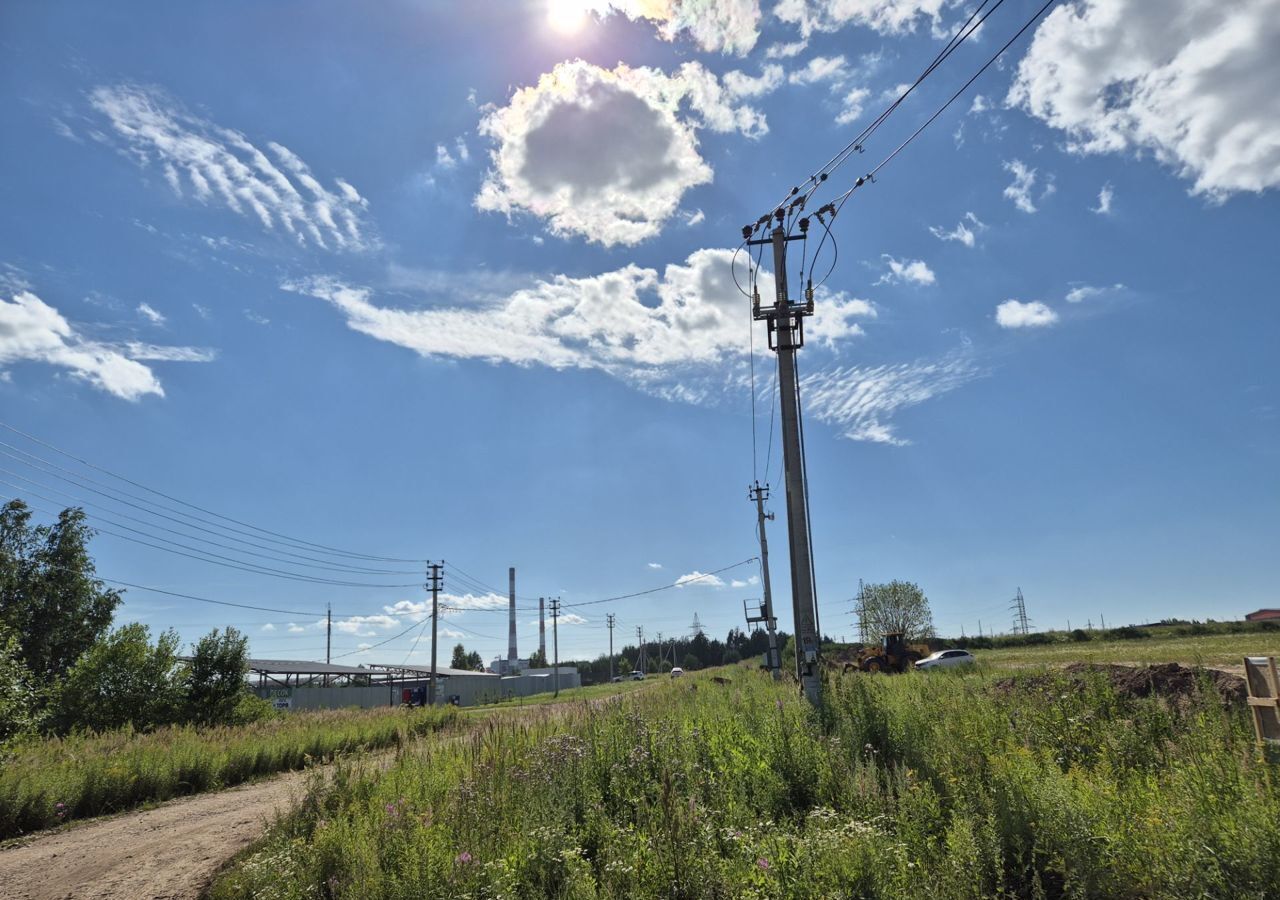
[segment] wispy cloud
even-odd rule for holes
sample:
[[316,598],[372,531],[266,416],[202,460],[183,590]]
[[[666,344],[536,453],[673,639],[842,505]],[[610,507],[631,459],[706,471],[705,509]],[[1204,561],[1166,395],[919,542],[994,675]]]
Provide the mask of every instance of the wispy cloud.
[[929,228],[931,234],[943,241],[957,241],[970,248],[974,247],[976,243],[976,235],[988,227],[972,212],[966,212],[965,216],[954,228],[949,231],[939,226],[933,226]]
[[650,562],[646,566],[651,569],[659,570],[663,568],[662,564],[654,562]]
[[139,304],[137,308],[137,313],[151,323],[157,325],[163,325],[166,321],[166,317],[148,304],[144,302]]
[[1090,210],[1098,215],[1109,215],[1112,210],[1112,205],[1114,194],[1111,184],[1107,183],[1100,189],[1098,197],[1098,205]]
[[89,95],[92,106],[105,117],[130,156],[143,166],[157,165],[172,190],[180,196],[192,195],[203,204],[220,204],[239,214],[253,216],[268,230],[282,229],[300,243],[343,250],[365,250],[374,242],[361,220],[368,204],[352,185],[338,177],[332,189],[324,187],[297,155],[279,143],[267,142],[265,152],[240,133],[188,112],[160,91],[134,84],[96,87]]
[[841,429],[843,436],[854,440],[905,446],[911,442],[899,436],[889,421],[897,412],[954,390],[981,376],[983,372],[972,360],[967,351],[958,351],[939,359],[870,367],[838,367],[813,373],[803,378],[806,411],[817,419]]
[[882,254],[882,260],[886,265],[888,270],[875,282],[876,285],[906,282],[921,285],[932,285],[936,283],[936,276],[924,260],[899,260],[888,254]]
[[725,586],[725,582],[716,575],[703,573],[697,570],[691,572],[682,576],[676,580],[675,585],[678,589],[692,586],[696,586],[720,588]]
[[[1004,169],[1013,175],[1014,181],[1004,189],[1003,196],[1012,201],[1018,209],[1029,214],[1037,212],[1038,208],[1035,204],[1032,194],[1037,181],[1037,169],[1029,167],[1017,159],[1003,163]],[[1040,200],[1044,199],[1056,190],[1051,180],[1044,188]]]
[[1069,290],[1065,297],[1066,301],[1070,303],[1079,303],[1095,297],[1118,293],[1127,290],[1123,283],[1116,283],[1109,286],[1100,286],[1080,285]]

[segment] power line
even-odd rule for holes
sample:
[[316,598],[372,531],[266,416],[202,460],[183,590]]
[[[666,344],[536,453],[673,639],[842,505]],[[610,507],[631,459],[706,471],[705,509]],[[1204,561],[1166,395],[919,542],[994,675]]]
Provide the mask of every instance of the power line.
[[[352,558],[383,562],[422,563],[426,560],[390,557],[359,553],[296,538],[221,514],[165,493],[100,466],[0,420],[0,427],[19,435],[34,443],[53,451],[82,465],[142,490],[183,506],[214,517],[293,544]],[[236,531],[170,507],[121,491],[120,493],[165,509],[229,530]],[[70,474],[78,474],[6,443],[0,443]],[[101,482],[94,481],[86,476],[79,476],[102,486]]]

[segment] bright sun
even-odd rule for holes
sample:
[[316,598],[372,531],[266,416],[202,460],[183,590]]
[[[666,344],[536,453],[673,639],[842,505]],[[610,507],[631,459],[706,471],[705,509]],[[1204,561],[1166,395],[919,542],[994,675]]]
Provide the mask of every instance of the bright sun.
[[591,7],[590,0],[546,0],[548,22],[554,30],[563,34],[572,34],[578,32],[585,25],[588,16],[586,11]]

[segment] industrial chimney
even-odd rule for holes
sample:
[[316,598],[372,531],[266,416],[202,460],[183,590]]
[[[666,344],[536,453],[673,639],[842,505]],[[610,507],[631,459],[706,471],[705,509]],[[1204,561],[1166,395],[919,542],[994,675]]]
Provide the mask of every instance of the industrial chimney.
[[508,660],[514,670],[517,659],[516,604],[515,581],[515,567],[509,567],[509,641]]

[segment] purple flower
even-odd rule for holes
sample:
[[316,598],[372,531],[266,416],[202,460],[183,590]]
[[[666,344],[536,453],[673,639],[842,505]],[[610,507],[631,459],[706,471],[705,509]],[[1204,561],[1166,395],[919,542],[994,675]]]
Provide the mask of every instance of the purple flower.
[[455,862],[460,865],[465,865],[471,863],[472,857],[470,853],[465,850],[457,855]]
[[756,864],[761,870],[768,871],[770,867],[770,863],[765,857],[761,857],[756,860]]

